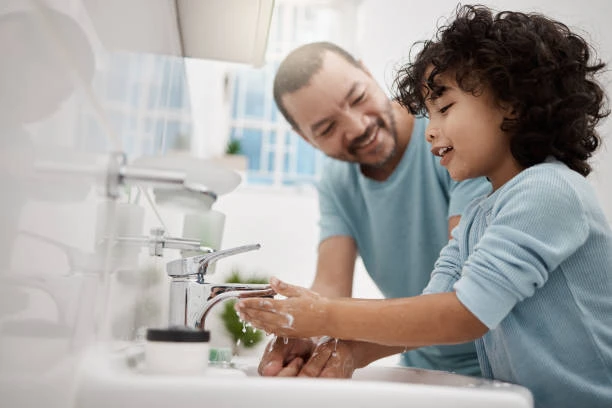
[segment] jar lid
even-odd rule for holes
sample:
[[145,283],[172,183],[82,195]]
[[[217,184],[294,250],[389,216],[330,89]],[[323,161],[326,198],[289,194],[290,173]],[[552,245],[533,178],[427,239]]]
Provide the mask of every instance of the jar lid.
[[180,326],[175,327],[163,328],[151,328],[147,329],[146,340],[151,341],[178,342],[208,342],[210,339],[210,331],[201,330]]

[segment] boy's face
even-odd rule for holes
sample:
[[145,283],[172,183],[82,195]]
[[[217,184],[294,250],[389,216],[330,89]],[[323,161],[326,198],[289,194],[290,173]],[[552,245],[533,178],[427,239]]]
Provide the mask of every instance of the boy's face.
[[440,163],[447,168],[452,178],[458,181],[483,176],[488,177],[496,189],[518,173],[516,163],[510,150],[510,136],[500,129],[503,119],[512,115],[509,109],[501,107],[486,86],[474,94],[460,90],[452,74],[444,73],[436,76],[435,83],[442,87],[440,92],[432,98],[431,90],[426,101],[426,105],[430,120],[425,133],[428,141],[432,146],[431,152],[435,155],[441,157]]
[[341,160],[360,163],[369,166],[380,166],[386,163],[396,149],[396,132],[389,99],[366,70],[353,65],[333,52],[325,52],[322,67],[311,79],[307,85],[292,93],[282,96],[283,105],[299,127],[296,131],[307,141],[327,155]]

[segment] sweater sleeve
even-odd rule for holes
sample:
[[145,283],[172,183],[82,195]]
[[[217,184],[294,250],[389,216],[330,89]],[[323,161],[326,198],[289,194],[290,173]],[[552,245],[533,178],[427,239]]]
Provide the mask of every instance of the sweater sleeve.
[[451,180],[449,195],[449,200],[448,217],[450,217],[463,214],[464,211],[470,202],[489,193],[491,189],[491,184],[483,177],[473,179],[469,179],[464,181],[458,182]]
[[456,236],[463,225],[460,223],[452,232],[452,238],[448,243],[441,251],[438,260],[435,262],[433,271],[429,282],[422,293],[427,294],[449,292],[453,290],[453,285],[461,277],[461,262],[458,243]]
[[579,196],[567,181],[560,176],[549,174],[545,177],[524,178],[502,190],[488,217],[488,225],[481,238],[473,248],[462,269],[462,276],[453,287],[460,301],[489,328],[493,329],[502,321],[518,302],[530,297],[547,282],[550,273],[554,271],[586,241],[588,233],[586,214]]

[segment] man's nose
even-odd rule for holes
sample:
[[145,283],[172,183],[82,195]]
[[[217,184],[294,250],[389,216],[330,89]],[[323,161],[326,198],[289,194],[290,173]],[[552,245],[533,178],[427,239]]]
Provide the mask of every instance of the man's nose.
[[346,115],[344,120],[345,132],[347,139],[351,141],[363,135],[366,131],[370,123],[369,122],[367,115],[362,114],[357,112],[351,112]]

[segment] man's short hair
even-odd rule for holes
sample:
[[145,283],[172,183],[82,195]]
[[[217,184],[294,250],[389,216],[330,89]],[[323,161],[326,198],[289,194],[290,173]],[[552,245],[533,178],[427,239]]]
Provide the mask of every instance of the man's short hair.
[[286,109],[282,102],[282,98],[285,94],[292,93],[307,85],[313,76],[321,69],[323,61],[323,57],[326,52],[331,52],[336,54],[341,57],[354,66],[361,68],[359,61],[355,59],[352,55],[342,48],[330,42],[314,42],[299,47],[292,51],[280,64],[274,79],[273,92],[275,102],[279,110],[294,129],[299,129],[299,127]]

